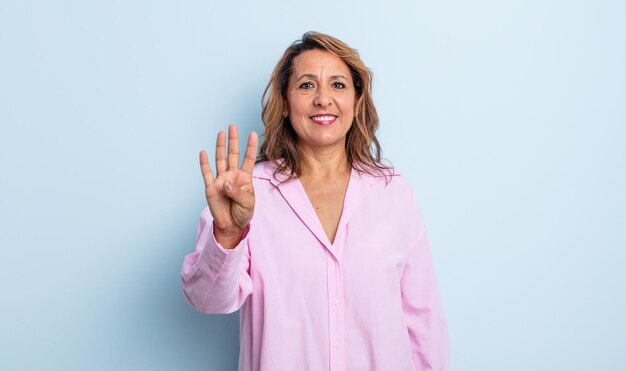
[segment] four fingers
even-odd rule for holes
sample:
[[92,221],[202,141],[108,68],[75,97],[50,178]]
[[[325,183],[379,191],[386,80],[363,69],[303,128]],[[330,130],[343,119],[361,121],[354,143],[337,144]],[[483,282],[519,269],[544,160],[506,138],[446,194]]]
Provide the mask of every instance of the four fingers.
[[[251,217],[255,202],[254,193],[249,184],[256,159],[258,143],[258,136],[254,131],[249,134],[247,146],[241,169],[241,173],[237,172],[239,159],[239,140],[237,127],[229,124],[228,133],[228,153],[226,146],[226,132],[220,131],[217,136],[215,153],[216,174],[214,178],[206,151],[200,151],[199,158],[208,203],[212,213],[214,212],[214,207],[218,207],[221,220],[228,224],[235,224],[244,223]],[[237,218],[232,214],[233,206],[237,206]],[[230,218],[224,215],[224,211],[230,212]],[[224,195],[231,200],[223,199]],[[213,184],[217,179],[218,183]]]
[[[218,177],[229,170],[238,168],[239,156],[239,140],[238,131],[236,125],[230,124],[228,130],[228,155],[226,145],[226,132],[220,131],[217,136],[215,151],[216,175]],[[253,131],[249,134],[247,146],[242,165],[241,170],[248,173],[252,173],[256,159],[258,144],[258,135]],[[207,153],[201,150],[200,155],[200,165],[206,188],[213,183],[214,177],[209,164]]]

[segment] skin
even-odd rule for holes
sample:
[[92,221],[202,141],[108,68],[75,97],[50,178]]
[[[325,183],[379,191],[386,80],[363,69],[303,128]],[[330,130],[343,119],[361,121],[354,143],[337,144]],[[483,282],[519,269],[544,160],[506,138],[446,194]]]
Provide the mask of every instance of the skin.
[[[309,160],[345,155],[345,138],[354,118],[355,91],[353,87],[352,76],[348,67],[342,59],[331,53],[319,50],[309,50],[297,56],[293,62],[293,71],[288,81],[287,94],[287,103],[289,119],[297,135],[299,151],[303,154],[305,160]],[[338,116],[332,125],[324,126],[316,124],[310,117],[317,114],[330,114]]]
[[214,235],[216,239],[224,248],[231,249],[235,247],[241,239],[245,228],[252,218],[255,201],[252,183],[252,172],[255,162],[258,144],[258,136],[254,131],[249,134],[247,147],[241,168],[238,167],[239,157],[239,139],[237,126],[233,124],[228,127],[228,155],[226,149],[226,133],[219,131],[216,143],[216,164],[217,176],[214,177],[205,151],[201,151],[199,155],[201,170],[205,185],[205,194],[208,205],[214,220]]
[[[331,243],[334,239],[342,211],[344,197],[351,171],[345,149],[346,136],[354,118],[355,91],[349,67],[337,55],[319,50],[310,50],[298,55],[293,62],[293,71],[288,81],[286,114],[289,118],[298,138],[298,149],[303,165],[303,172],[299,179],[309,198]],[[258,146],[258,135],[254,132],[250,133],[242,166],[238,168],[239,154],[239,140],[237,127],[233,124],[228,127],[228,153],[226,147],[226,133],[218,133],[215,156],[217,176],[213,176],[205,150],[200,152],[200,164],[205,186],[206,199],[214,220],[214,234],[217,241],[226,249],[233,249],[240,241],[245,228],[252,218],[255,203],[252,174]],[[328,125],[320,125],[313,120],[314,115],[329,114],[337,118]]]
[[[293,71],[288,81],[287,102],[289,119],[298,137],[298,149],[303,165],[303,170],[300,181],[331,243],[334,241],[342,211],[344,198],[351,171],[345,148],[346,137],[354,118],[355,92],[351,71],[342,59],[331,53],[319,50],[309,50],[294,58]],[[324,126],[316,124],[311,117],[318,114],[329,114],[337,116],[331,125]]]

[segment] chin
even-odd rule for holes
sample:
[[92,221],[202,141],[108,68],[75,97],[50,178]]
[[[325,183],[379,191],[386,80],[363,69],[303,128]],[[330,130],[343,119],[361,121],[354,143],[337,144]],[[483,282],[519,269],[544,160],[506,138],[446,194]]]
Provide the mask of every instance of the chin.
[[320,138],[314,141],[309,142],[313,148],[314,147],[331,148],[337,146],[341,146],[343,147],[345,143],[345,137],[341,138],[338,138],[335,137],[331,138]]

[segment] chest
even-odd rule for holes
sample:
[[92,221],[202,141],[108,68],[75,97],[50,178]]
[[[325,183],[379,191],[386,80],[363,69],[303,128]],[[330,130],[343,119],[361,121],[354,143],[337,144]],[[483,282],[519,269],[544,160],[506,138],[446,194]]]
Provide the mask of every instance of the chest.
[[[311,192],[311,205],[303,203],[303,193],[291,204],[275,192],[271,202],[263,202],[255,212],[255,233],[250,243],[251,252],[254,257],[253,271],[262,276],[266,286],[274,286],[269,283],[289,282],[294,287],[306,287],[282,292],[305,292],[314,296],[327,294],[325,284],[341,277],[347,277],[350,282],[361,281],[356,290],[366,298],[368,290],[376,285],[388,285],[385,289],[390,293],[401,272],[407,249],[415,234],[406,222],[408,218],[383,199],[375,197],[365,197],[357,203],[350,202],[352,193],[345,193],[345,204],[340,193],[332,195],[320,192]],[[326,249],[319,237],[325,232],[334,245]],[[341,273],[329,267],[333,264],[341,264]],[[324,202],[333,199],[338,201],[323,208]],[[346,224],[339,225],[339,220],[345,216]],[[334,217],[326,217],[331,211],[335,212]],[[316,202],[317,196],[321,196],[322,201]],[[315,205],[322,206],[317,211]],[[323,281],[325,276],[329,281]],[[316,286],[322,284],[322,289]]]
[[337,232],[339,222],[342,214],[345,195],[346,191],[347,181],[345,182],[339,182],[332,184],[303,184],[307,196],[323,228],[331,243],[333,242]]

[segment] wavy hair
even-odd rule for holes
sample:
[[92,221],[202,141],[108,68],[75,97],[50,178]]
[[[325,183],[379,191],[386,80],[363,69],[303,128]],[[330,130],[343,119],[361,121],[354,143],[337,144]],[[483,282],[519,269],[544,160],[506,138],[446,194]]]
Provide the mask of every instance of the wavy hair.
[[257,162],[270,161],[277,166],[275,171],[286,175],[291,179],[302,175],[302,165],[297,147],[297,136],[288,118],[283,115],[287,108],[287,91],[288,81],[293,69],[293,59],[305,51],[316,49],[335,54],[347,64],[351,73],[356,91],[354,113],[354,119],[346,137],[345,147],[349,164],[355,170],[373,175],[383,175],[390,182],[388,176],[393,173],[393,167],[381,164],[382,149],[375,135],[379,122],[378,115],[372,99],[372,73],[361,60],[357,50],[351,48],[341,41],[331,36],[316,32],[306,32],[301,38],[290,45],[276,65],[262,97],[262,119],[264,126],[264,139]]

